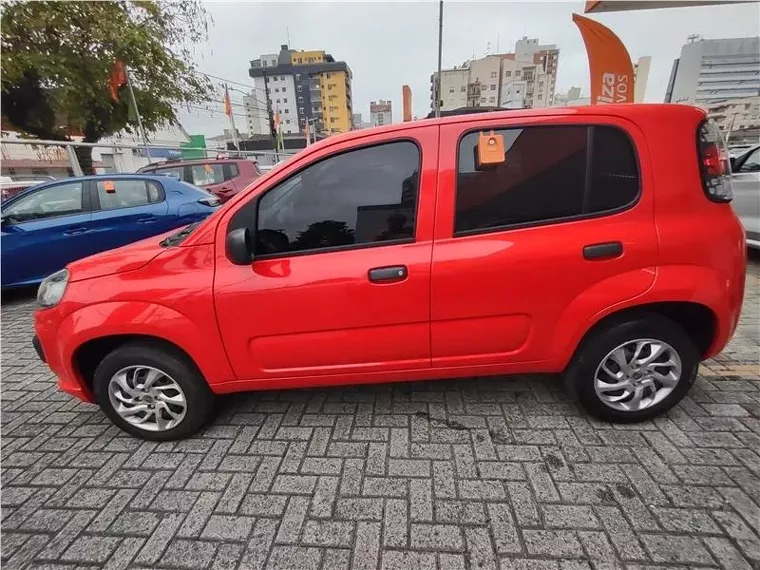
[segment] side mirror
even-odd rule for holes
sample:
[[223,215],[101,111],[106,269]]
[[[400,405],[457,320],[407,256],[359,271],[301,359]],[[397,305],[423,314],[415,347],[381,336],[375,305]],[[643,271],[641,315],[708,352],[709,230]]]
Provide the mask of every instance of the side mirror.
[[227,258],[235,265],[249,265],[253,259],[253,247],[250,230],[247,228],[239,228],[231,231],[226,235],[225,250]]

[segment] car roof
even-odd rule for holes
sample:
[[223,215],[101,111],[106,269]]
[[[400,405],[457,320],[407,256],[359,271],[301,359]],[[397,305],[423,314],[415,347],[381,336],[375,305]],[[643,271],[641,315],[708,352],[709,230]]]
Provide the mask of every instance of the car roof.
[[217,162],[235,162],[240,161],[257,162],[255,159],[242,157],[230,157],[226,158],[208,158],[179,160],[173,160],[162,162],[157,162],[151,163],[141,168],[141,170],[147,168],[169,168],[179,166],[198,164],[203,164]]

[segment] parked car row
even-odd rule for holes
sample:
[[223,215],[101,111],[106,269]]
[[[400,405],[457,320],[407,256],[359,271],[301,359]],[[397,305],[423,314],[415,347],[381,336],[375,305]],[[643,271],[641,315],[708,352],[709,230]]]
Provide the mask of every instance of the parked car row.
[[13,192],[7,180],[10,197],[3,202],[0,247],[2,251],[2,269],[0,276],[3,288],[33,285],[77,259],[118,247],[183,226],[202,219],[260,175],[257,164],[247,159],[217,159],[163,163],[146,167],[138,174],[103,175],[46,181],[13,181]]
[[732,159],[731,163],[733,175],[732,179],[734,191],[734,198],[732,204],[745,229],[748,247],[760,248],[760,144],[747,150],[742,154]]
[[[742,304],[746,265],[745,234],[730,204],[733,196],[729,156],[717,127],[698,109],[690,106],[641,104],[529,110],[446,117],[351,132],[318,142],[246,188],[204,220],[175,231],[69,264],[41,282],[35,319],[35,349],[58,377],[60,389],[89,402],[96,402],[116,425],[134,436],[166,441],[192,435],[209,418],[214,395],[251,390],[522,373],[564,374],[569,390],[589,412],[603,420],[629,422],[655,417],[676,405],[693,385],[700,361],[720,353],[736,330]],[[91,208],[105,200],[99,182],[90,181],[82,197]],[[146,180],[165,186],[157,176]]]

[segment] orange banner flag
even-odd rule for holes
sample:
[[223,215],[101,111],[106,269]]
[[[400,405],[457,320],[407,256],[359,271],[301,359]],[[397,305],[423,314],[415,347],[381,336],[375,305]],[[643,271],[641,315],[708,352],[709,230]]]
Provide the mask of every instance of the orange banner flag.
[[225,84],[224,105],[224,113],[229,117],[231,117],[232,113],[232,107],[227,85]]
[[608,28],[595,21],[577,14],[573,14],[572,19],[581,32],[585,44],[589,62],[591,82],[591,104],[607,104],[630,103],[634,102],[634,79],[633,66],[627,50],[619,38]]

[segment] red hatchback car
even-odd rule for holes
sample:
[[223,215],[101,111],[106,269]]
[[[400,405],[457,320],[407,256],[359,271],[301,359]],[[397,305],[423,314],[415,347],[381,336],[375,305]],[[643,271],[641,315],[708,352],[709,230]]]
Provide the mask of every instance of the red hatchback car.
[[163,163],[153,164],[140,168],[137,172],[170,175],[174,175],[181,180],[202,188],[216,195],[223,203],[245,188],[262,174],[257,162],[247,159],[198,159],[200,160],[176,161],[170,161]]
[[562,373],[572,394],[595,416],[612,421],[635,421],[653,417],[676,405],[695,381],[699,362],[720,352],[735,331],[743,298],[746,261],[745,234],[732,210],[729,159],[717,129],[698,108],[682,105],[614,105],[490,113],[426,120],[349,133],[319,142],[263,177],[206,220],[183,230],[75,262],[40,285],[34,346],[58,376],[61,390],[95,403],[123,430],[145,439],[168,440],[190,435],[206,422],[215,394],[254,390],[523,373]]

